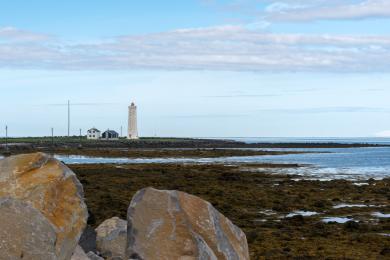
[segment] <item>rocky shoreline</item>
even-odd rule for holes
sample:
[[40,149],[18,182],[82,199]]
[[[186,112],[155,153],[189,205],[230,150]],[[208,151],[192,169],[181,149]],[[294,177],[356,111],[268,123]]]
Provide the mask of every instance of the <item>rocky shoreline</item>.
[[116,260],[134,259],[249,259],[248,247],[245,233],[206,201],[193,195],[175,190],[159,190],[152,188],[141,188],[132,198],[128,206],[126,220],[111,218],[104,221],[94,230],[87,227],[88,215],[84,197],[83,187],[73,172],[62,163],[48,155],[41,153],[35,153],[8,157],[0,161],[0,259],[24,259],[75,260],[104,259]]
[[[253,164],[243,165],[215,165],[141,164],[139,165],[70,165],[71,169],[76,173],[85,189],[86,202],[91,213],[89,224],[95,227],[105,220],[114,216],[125,218],[129,200],[139,189],[150,186],[158,189],[183,191],[197,196],[209,202],[218,210],[244,231],[248,238],[250,259],[384,259],[389,256],[390,238],[384,235],[390,233],[390,218],[379,218],[372,214],[376,212],[386,213],[390,211],[389,197],[390,191],[390,178],[379,181],[370,180],[366,183],[357,183],[343,180],[325,181],[308,181],[296,176],[279,175],[251,172],[246,169],[262,167],[267,168],[280,167],[272,164],[257,165]],[[338,216],[345,223],[336,223]],[[292,165],[284,167],[297,167]]]
[[[124,165],[110,164],[70,165],[70,169],[51,157],[40,153],[6,158],[0,162],[0,239],[7,242],[0,245],[1,256],[29,259],[128,259],[177,259],[177,255],[199,259],[383,259],[390,257],[390,220],[388,214],[390,210],[390,179],[374,180],[358,183],[343,180],[323,181],[310,181],[297,176],[270,174],[275,167],[300,167],[296,165],[250,164],[233,165],[211,164],[128,164]],[[167,237],[177,237],[190,242],[182,244],[165,241]],[[211,232],[206,223],[218,223]],[[262,173],[247,170],[263,168]],[[174,221],[176,235],[171,235]],[[204,223],[200,227],[195,223]],[[26,244],[22,241],[33,241]]]

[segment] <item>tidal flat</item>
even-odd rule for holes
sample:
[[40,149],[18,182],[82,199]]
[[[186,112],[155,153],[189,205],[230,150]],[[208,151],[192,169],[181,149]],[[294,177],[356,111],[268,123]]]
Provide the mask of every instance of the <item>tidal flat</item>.
[[[390,179],[367,181],[367,185],[357,185],[352,182],[343,180],[324,181],[304,180],[297,176],[269,174],[265,171],[259,172],[246,170],[250,168],[270,168],[279,166],[271,164],[230,165],[214,164],[130,164],[123,165],[112,164],[93,164],[89,165],[68,165],[77,175],[84,187],[86,200],[90,213],[89,224],[95,227],[108,218],[115,216],[125,219],[127,208],[132,197],[137,190],[147,187],[153,187],[159,189],[180,190],[200,197],[210,202],[222,213],[245,232],[248,240],[251,259],[387,259],[390,255],[390,218],[379,218],[375,213],[380,213],[384,215],[390,212]],[[341,204],[356,205],[367,205],[367,207],[334,207]],[[345,223],[337,223],[338,218],[348,219]],[[311,212],[314,214],[293,214],[291,213]],[[336,221],[325,221],[329,219]]]
[[57,149],[54,153],[61,155],[78,155],[96,157],[102,157],[111,158],[115,157],[130,158],[214,158],[221,157],[244,156],[274,155],[295,154],[305,153],[304,152],[290,151],[275,151],[253,150],[225,149],[109,149]]

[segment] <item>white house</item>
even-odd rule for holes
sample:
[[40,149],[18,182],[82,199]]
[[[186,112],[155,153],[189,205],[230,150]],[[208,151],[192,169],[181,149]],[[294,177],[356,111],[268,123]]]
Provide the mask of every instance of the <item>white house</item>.
[[99,130],[95,128],[92,128],[88,130],[87,133],[87,139],[96,140],[100,139],[101,135],[101,131],[99,131]]

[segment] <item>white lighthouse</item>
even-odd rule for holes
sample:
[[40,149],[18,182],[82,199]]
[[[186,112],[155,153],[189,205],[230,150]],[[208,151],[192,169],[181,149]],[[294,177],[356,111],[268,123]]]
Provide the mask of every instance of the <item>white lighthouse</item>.
[[128,122],[128,132],[127,139],[138,139],[137,120],[137,108],[133,101],[129,107]]

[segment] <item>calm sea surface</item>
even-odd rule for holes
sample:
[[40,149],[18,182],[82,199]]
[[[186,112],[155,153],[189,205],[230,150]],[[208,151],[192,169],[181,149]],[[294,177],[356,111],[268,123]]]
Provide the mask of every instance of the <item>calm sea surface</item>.
[[313,138],[304,137],[299,138],[283,137],[244,137],[246,138],[238,137],[234,137],[230,138],[211,138],[214,139],[226,139],[239,141],[247,143],[333,143],[352,144],[356,143],[360,144],[364,143],[371,144],[390,145],[390,138],[359,138]]

